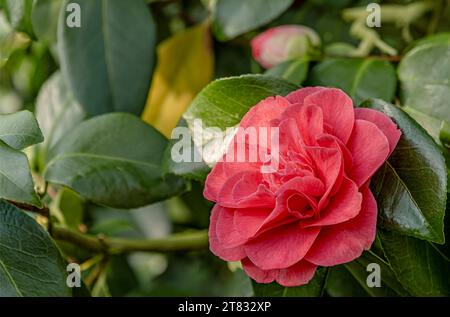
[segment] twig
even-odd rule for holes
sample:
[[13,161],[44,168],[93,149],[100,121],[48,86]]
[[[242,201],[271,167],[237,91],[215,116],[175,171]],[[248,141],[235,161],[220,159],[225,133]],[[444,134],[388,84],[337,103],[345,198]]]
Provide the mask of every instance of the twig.
[[207,231],[198,231],[180,234],[175,234],[165,238],[143,240],[136,239],[113,238],[102,236],[98,237],[91,235],[83,234],[71,229],[54,226],[53,231],[53,236],[55,239],[71,243],[85,249],[96,252],[110,254],[121,254],[139,251],[146,252],[159,252],[190,251],[208,249],[208,236]]

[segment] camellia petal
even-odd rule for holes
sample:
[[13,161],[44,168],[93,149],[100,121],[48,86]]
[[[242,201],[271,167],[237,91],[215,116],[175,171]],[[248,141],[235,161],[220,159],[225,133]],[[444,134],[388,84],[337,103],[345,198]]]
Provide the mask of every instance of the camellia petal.
[[287,287],[291,287],[303,285],[307,284],[313,277],[316,271],[317,266],[307,261],[303,260],[299,262],[288,268],[279,270],[276,280],[280,285]]
[[260,268],[264,270],[283,268],[288,267],[300,261],[306,254],[320,232],[320,228],[301,229],[298,222],[295,222],[272,229],[262,234],[245,244],[244,249],[247,256],[250,260]]
[[363,198],[361,210],[358,216],[346,222],[338,224],[333,226],[323,227],[314,244],[304,258],[308,261],[319,266],[332,266],[352,261],[360,256],[364,250],[368,250],[371,246],[375,238],[376,231],[377,211],[377,204],[368,186],[364,186],[361,190]]
[[390,152],[389,155],[390,155],[397,145],[401,135],[401,132],[393,121],[389,117],[382,113],[378,111],[372,109],[366,108],[355,108],[355,118],[365,120],[375,124],[385,135],[389,143]]
[[220,211],[223,207],[216,204],[211,213],[209,231],[209,241],[210,251],[217,256],[227,261],[239,261],[245,257],[244,247],[240,246],[232,248],[225,248],[219,241],[217,237],[216,230],[218,216]]
[[348,144],[348,148],[352,154],[353,164],[351,172],[351,178],[359,186],[361,186],[369,180],[371,176],[375,173],[388,157],[390,152],[388,140],[381,130],[373,123],[363,120],[356,120],[354,130],[351,138]]
[[326,208],[320,212],[320,216],[318,219],[310,220],[300,223],[303,228],[314,226],[328,226],[333,225],[347,221],[357,216],[361,209],[362,195],[355,183],[346,177],[345,176],[341,186],[341,190],[335,195],[333,197]]
[[355,118],[354,115],[353,103],[350,97],[345,94],[341,89],[330,88],[328,89],[324,89],[308,96],[304,100],[304,106],[313,105],[322,108],[324,124],[328,126],[330,130],[329,132],[341,139],[344,144],[346,144],[352,132]]

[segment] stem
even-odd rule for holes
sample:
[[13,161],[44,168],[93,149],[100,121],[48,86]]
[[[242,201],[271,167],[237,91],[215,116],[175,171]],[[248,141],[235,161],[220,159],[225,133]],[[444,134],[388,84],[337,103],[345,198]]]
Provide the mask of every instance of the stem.
[[36,213],[44,217],[49,218],[50,214],[50,211],[48,207],[44,207],[40,208],[30,205],[13,201],[7,200],[7,202],[19,208],[20,209],[31,212]]
[[136,239],[110,238],[103,236],[94,236],[80,233],[70,229],[54,226],[52,233],[55,239],[68,242],[94,252],[102,252],[108,254],[121,254],[139,251],[148,252],[163,252],[203,250],[208,248],[208,235],[206,230],[172,235],[164,238],[144,240]]

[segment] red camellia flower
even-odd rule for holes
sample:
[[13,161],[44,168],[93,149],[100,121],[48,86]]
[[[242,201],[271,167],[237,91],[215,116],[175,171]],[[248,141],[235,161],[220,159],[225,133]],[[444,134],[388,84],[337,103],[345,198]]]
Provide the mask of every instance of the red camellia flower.
[[[286,97],[269,97],[251,108],[240,123],[240,127],[279,127],[279,165],[276,171],[262,174],[261,167],[268,162],[234,162],[223,159],[217,163],[207,178],[204,193],[206,198],[217,203],[212,211],[209,231],[210,249],[217,256],[227,261],[241,261],[245,272],[258,283],[269,283],[275,281],[284,286],[296,286],[306,284],[313,276],[318,266],[333,266],[354,260],[372,245],[376,232],[377,204],[369,188],[370,178],[387,159],[398,143],[401,133],[391,119],[382,113],[371,109],[353,107],[351,99],[339,89],[316,87],[308,87],[293,92]],[[230,146],[236,146],[236,137]]]

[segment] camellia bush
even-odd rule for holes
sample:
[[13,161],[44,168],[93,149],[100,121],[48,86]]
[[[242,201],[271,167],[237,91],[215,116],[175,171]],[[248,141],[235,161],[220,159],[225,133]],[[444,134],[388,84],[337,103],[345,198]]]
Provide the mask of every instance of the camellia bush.
[[450,224],[446,215],[450,157],[450,1],[376,0],[127,0],[0,0],[0,296],[446,296],[450,296]]

